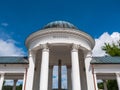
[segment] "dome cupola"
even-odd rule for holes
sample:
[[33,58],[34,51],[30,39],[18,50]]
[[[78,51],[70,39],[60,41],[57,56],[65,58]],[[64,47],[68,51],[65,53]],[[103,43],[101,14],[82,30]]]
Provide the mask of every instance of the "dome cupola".
[[51,46],[51,47],[55,45],[55,46],[64,45],[62,44],[67,45],[69,45],[70,48],[73,43],[75,44],[79,44],[81,47],[81,49],[84,49],[90,51],[88,50],[92,50],[95,44],[95,42],[93,38],[89,35],[86,33],[82,31],[72,24],[66,21],[54,21],[47,24],[48,25],[43,26],[43,28],[39,30],[38,31],[33,33],[30,35],[29,36],[26,40],[26,45],[28,48],[33,50],[33,49],[35,50],[39,48],[39,49],[42,48],[41,45],[46,44],[52,45]]
[[77,27],[76,27],[72,24],[66,21],[55,21],[51,22],[44,26],[43,29],[54,28],[66,28],[73,29],[77,29]]

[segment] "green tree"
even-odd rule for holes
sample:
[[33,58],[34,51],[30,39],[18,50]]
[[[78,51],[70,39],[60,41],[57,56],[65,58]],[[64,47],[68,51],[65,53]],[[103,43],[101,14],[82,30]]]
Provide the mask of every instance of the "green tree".
[[103,49],[106,53],[107,54],[111,56],[120,56],[120,44],[118,44],[118,45],[113,43],[111,46],[109,43],[104,43],[106,44],[102,47],[102,51]]
[[108,80],[107,82],[107,86],[108,90],[118,90],[117,81],[115,80]]
[[20,84],[20,85],[16,87],[16,90],[22,90],[22,84]]
[[99,82],[101,83],[98,83],[98,88],[100,89],[104,89],[103,82]]
[[109,43],[105,43],[105,46],[102,47],[102,51],[103,49],[108,55],[113,56],[120,56],[120,46],[113,43],[111,46]]
[[[117,44],[113,43],[112,44],[106,43],[105,44],[102,48],[102,51],[103,49],[106,53],[107,54],[111,56],[120,56],[120,40]],[[107,80],[107,84],[108,90],[118,90],[118,88],[116,80]]]

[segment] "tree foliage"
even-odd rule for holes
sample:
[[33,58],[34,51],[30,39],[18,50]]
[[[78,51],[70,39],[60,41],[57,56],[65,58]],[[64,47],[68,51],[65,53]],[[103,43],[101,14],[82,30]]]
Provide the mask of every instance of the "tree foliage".
[[[13,88],[13,86],[6,85],[8,86],[3,86],[2,90],[12,90]],[[16,90],[22,90],[22,84],[18,85],[20,86],[16,86]]]
[[101,83],[98,83],[98,88],[100,89],[104,89],[103,82],[99,82]]
[[109,43],[104,43],[106,44],[102,47],[102,51],[103,49],[106,53],[107,54],[111,56],[120,56],[120,44],[118,43],[119,44],[114,44],[114,42],[111,46]]
[[118,90],[117,81],[115,80],[107,80],[107,86],[108,90]]

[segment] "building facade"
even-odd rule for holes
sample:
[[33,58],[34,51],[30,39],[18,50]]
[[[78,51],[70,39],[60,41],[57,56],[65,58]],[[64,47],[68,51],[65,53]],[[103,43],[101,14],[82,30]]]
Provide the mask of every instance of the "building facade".
[[[13,79],[16,80],[20,78],[23,78],[23,86],[22,90],[52,90],[53,82],[52,83],[53,73],[53,68],[54,66],[58,66],[58,89],[56,90],[63,90],[62,87],[61,82],[62,84],[61,75],[61,68],[62,66],[66,66],[67,70],[67,90],[98,90],[97,81],[97,79],[101,79],[101,80],[105,81],[109,79],[116,79],[118,83],[118,86],[119,90],[120,90],[120,57],[92,57],[92,49],[94,48],[95,42],[93,38],[91,36],[84,32],[80,30],[72,24],[68,22],[64,21],[55,21],[50,23],[45,26],[40,30],[31,34],[26,40],[26,45],[28,49],[29,54],[27,58],[21,57],[20,60],[16,59],[18,57],[15,57],[15,60],[11,58],[11,61],[14,60],[12,63],[8,62],[10,58],[5,58],[3,61],[3,57],[1,57],[0,62],[1,62],[0,67],[0,72],[1,76],[0,81],[0,90],[2,90],[2,87],[4,79],[8,77]],[[106,84],[104,81],[104,90],[107,90]],[[13,89],[15,90],[15,84]],[[16,75],[16,79],[14,79],[15,77]],[[116,61],[113,60],[116,59]]]

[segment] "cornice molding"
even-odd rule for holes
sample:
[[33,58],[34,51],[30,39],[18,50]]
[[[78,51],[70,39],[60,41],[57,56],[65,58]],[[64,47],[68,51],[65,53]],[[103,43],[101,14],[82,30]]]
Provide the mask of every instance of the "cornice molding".
[[53,33],[64,33],[76,35],[82,37],[83,37],[89,41],[91,45],[92,49],[94,47],[95,43],[94,39],[89,35],[86,33],[82,31],[74,29],[66,29],[66,27],[63,31],[63,28],[48,28],[50,29],[46,29],[40,30],[32,34],[27,38],[25,43],[28,48],[29,43],[34,39],[40,36],[42,37],[42,36]]

